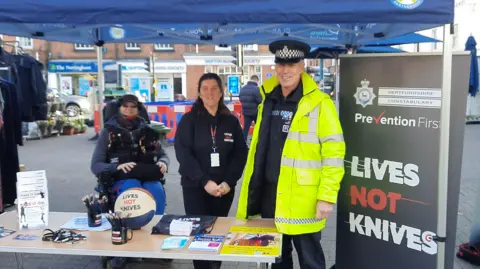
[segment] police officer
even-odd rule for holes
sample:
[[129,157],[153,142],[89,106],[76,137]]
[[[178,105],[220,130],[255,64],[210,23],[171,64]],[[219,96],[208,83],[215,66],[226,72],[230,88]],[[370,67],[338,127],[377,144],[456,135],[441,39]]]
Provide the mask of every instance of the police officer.
[[273,218],[278,231],[284,234],[283,238],[282,263],[274,264],[273,268],[293,268],[292,251],[292,241],[298,253],[301,268],[325,269],[325,260],[320,242],[321,232],[336,203],[339,187],[344,174],[343,161],[345,153],[345,146],[341,128],[334,103],[329,96],[319,90],[314,80],[306,73],[303,61],[310,48],[308,44],[294,40],[279,40],[270,44],[269,49],[275,56],[275,64],[276,75],[264,82],[260,89],[262,99],[246,165],[238,208],[237,217],[243,219],[260,214],[264,218]]

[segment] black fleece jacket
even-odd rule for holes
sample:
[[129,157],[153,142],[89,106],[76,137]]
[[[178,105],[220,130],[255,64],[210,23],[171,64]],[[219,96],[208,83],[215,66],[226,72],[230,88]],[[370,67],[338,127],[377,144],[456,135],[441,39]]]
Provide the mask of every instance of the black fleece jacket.
[[[218,113],[214,117],[205,111],[193,110],[183,116],[177,128],[174,145],[177,159],[179,163],[179,172],[181,176],[181,186],[201,187],[205,186],[210,179],[218,184],[225,182],[232,188],[236,185],[238,180],[241,178],[247,157],[248,149],[244,139],[240,123],[234,115],[230,114],[222,114]],[[211,132],[211,127],[215,128],[216,125],[216,131],[215,136],[216,152],[220,154],[220,167],[211,167],[211,154],[213,151],[213,144]]]

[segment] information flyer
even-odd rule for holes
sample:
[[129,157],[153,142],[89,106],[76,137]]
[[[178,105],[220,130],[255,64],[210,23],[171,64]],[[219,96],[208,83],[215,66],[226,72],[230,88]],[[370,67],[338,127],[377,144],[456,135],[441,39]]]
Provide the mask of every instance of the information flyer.
[[271,256],[276,257],[280,255],[281,251],[280,249],[282,236],[277,232],[276,228],[256,227],[251,227],[235,226],[230,228],[230,230],[224,245],[221,250],[220,254],[228,255],[267,256]]
[[39,171],[17,172],[17,206],[19,225],[19,229],[42,229],[48,225],[49,206],[48,199],[48,193],[46,173],[44,169]]

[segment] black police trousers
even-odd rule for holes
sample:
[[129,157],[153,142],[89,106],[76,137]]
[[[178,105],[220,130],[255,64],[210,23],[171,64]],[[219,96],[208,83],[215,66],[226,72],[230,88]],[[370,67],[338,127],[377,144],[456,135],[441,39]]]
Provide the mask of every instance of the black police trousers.
[[[235,187],[232,187],[230,192],[226,195],[221,197],[214,197],[207,193],[204,187],[182,186],[185,212],[188,215],[202,215],[223,217],[227,217],[231,207],[234,197]],[[222,266],[220,261],[208,261],[194,260],[193,263],[195,269],[218,269]]]
[[[301,269],[325,269],[326,267],[325,258],[320,241],[321,237],[321,232],[314,233],[297,235],[283,235],[282,246],[282,255],[281,262],[272,265],[272,269],[294,269],[292,253],[293,249],[292,242],[298,254],[299,263]],[[276,199],[276,194],[277,188],[276,184],[265,183],[262,202],[262,218],[274,218]]]

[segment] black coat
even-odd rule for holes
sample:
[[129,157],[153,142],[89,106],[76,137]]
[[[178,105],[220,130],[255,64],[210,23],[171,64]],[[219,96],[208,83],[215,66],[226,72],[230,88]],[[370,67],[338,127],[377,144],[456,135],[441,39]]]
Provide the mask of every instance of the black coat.
[[[184,186],[205,186],[210,179],[218,184],[224,182],[228,183],[231,188],[233,188],[242,175],[246,162],[248,150],[242,131],[241,126],[237,118],[231,114],[218,114],[214,117],[207,112],[194,109],[183,116],[177,128],[174,145],[177,159],[179,163],[179,172],[181,176],[181,184]],[[220,153],[220,167],[211,167],[211,156],[213,143],[210,126],[217,126],[215,136],[216,152]]]
[[262,98],[257,83],[250,81],[241,89],[240,93],[239,98],[242,105],[242,109],[243,115],[248,116],[257,117],[258,105],[262,102]]
[[47,86],[42,74],[43,65],[29,55],[15,55],[16,63],[19,79],[21,83],[17,86],[22,97],[21,96],[22,121],[26,122],[30,122],[42,120],[46,120],[48,107],[47,102]]
[[16,198],[16,173],[19,172],[19,158],[17,145],[23,145],[23,141],[21,131],[21,112],[18,104],[17,95],[17,91],[14,85],[6,82],[0,82],[0,90],[4,99],[3,118],[4,124],[0,132],[0,180],[1,186],[0,190],[3,194],[2,200],[4,205],[8,204],[13,205]]

